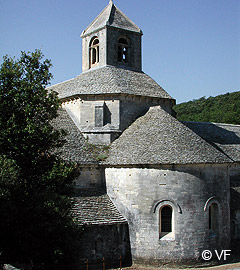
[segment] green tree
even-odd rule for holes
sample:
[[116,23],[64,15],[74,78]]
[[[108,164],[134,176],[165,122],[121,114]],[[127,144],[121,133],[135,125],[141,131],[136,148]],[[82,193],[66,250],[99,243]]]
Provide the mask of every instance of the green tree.
[[49,92],[46,88],[52,76],[50,71],[51,64],[49,60],[44,60],[41,51],[37,50],[32,53],[21,52],[21,57],[17,59],[5,56],[0,69],[0,263],[18,263],[34,269],[72,269],[73,265],[74,248],[78,238],[79,230],[71,215],[72,202],[70,197],[76,172],[76,166],[62,161],[57,151],[64,143],[65,132],[61,130],[55,130],[50,121],[57,117],[57,112],[60,104],[56,92]]
[[174,108],[177,114],[177,119],[184,121],[210,122],[222,123],[235,124],[240,124],[240,91],[237,92],[229,93],[222,95],[207,98],[203,97],[197,100],[195,100],[176,105]]

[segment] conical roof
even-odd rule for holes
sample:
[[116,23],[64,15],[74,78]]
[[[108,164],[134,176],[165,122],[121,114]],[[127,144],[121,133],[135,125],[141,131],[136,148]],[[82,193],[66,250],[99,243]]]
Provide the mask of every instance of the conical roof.
[[103,28],[106,26],[123,29],[141,34],[142,34],[142,32],[140,28],[135,24],[120,10],[115,6],[111,0],[110,1],[109,3],[105,8],[95,19],[83,32],[81,36],[82,37],[86,36]]
[[109,156],[106,160],[104,164],[111,165],[159,164],[179,164],[230,163],[233,161],[224,154],[208,143],[203,139],[182,123],[163,110],[159,105],[155,107],[151,107],[145,115],[137,119],[131,126],[126,129],[120,137],[111,144],[109,151]]

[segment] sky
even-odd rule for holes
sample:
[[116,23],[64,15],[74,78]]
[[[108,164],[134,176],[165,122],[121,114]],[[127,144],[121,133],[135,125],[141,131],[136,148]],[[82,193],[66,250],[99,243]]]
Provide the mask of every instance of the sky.
[[[114,4],[121,10],[136,24],[143,30],[142,45],[142,55],[143,71],[151,77],[159,84],[174,98],[180,103],[195,99],[223,94],[229,92],[240,91],[240,0],[113,0]],[[76,0],[0,0],[0,60],[2,64],[2,57],[7,54],[18,58],[21,51],[33,51],[40,48],[47,59],[51,59],[53,66],[51,71],[54,77],[51,84],[55,84],[73,78],[81,73],[81,40],[80,36],[82,32],[108,4],[109,0],[94,0],[88,1]]]

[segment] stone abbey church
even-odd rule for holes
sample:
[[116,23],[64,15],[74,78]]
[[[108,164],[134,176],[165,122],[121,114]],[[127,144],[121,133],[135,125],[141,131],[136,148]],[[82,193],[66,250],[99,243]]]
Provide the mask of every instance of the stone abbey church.
[[95,262],[104,258],[107,265],[118,265],[120,256],[123,263],[128,264],[134,262],[160,265],[167,262],[183,263],[201,260],[203,250],[222,250],[233,249],[240,238],[240,126],[226,124],[185,122],[178,121],[172,108],[176,101],[159,85],[150,77],[142,71],[142,48],[141,43],[142,31],[110,1],[108,5],[82,33],[82,73],[73,79],[54,85],[49,88],[59,93],[63,105],[54,126],[68,130],[67,141],[61,152],[64,159],[77,162],[81,171],[76,183],[76,193],[74,211],[77,220],[84,230],[78,259],[83,262],[87,260]]

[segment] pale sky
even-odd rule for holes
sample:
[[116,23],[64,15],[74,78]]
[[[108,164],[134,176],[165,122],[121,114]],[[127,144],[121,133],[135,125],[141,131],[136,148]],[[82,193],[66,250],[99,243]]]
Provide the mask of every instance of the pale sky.
[[[114,4],[143,30],[143,38],[142,53],[143,71],[156,81],[179,103],[202,97],[214,96],[228,92],[240,91],[240,0],[120,0],[113,0]],[[52,61],[53,66],[52,71],[54,78],[52,84],[58,83],[72,78],[81,73],[81,41],[80,34],[105,7],[109,0],[94,0],[88,1],[72,0],[0,0],[0,57],[7,55],[19,57],[21,51],[33,51],[38,48],[42,50],[43,54]]]

